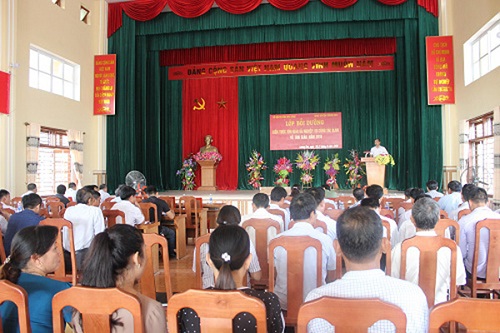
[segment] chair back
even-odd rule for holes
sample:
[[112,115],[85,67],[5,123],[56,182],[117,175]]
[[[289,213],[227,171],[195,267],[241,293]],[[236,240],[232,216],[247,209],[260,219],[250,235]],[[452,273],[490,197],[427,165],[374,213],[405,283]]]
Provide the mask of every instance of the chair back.
[[197,238],[199,234],[199,224],[198,205],[194,196],[183,196],[179,198],[179,209],[181,213],[184,208],[186,216],[186,229],[192,230],[194,234],[194,238]]
[[22,204],[22,197],[15,197],[11,199],[11,206],[15,207],[16,209],[20,201]]
[[275,274],[275,263],[274,254],[276,248],[281,247],[287,252],[287,309],[285,319],[287,325],[296,325],[299,308],[304,301],[306,295],[303,295],[304,277],[304,255],[307,248],[314,248],[316,251],[316,287],[323,285],[322,276],[322,246],[320,241],[309,236],[281,236],[270,241],[269,248],[269,291],[274,292]]
[[352,205],[356,202],[356,199],[352,196],[339,196],[339,197],[332,199],[335,201],[344,203],[343,204],[345,209],[349,208]]
[[456,244],[461,244],[459,243],[460,239],[460,226],[457,221],[455,221],[451,219],[439,219],[434,229],[438,235],[438,236],[445,237],[445,232],[449,227],[453,227],[455,231],[455,238],[454,240]]
[[71,206],[76,206],[77,204],[77,202],[71,201],[66,205],[66,208],[73,207]]
[[[143,236],[145,244],[146,263],[144,271],[140,281],[141,294],[156,300],[156,291],[160,288],[156,283],[155,275],[159,272],[154,272],[153,256],[158,256],[158,251],[155,251],[153,245],[159,245],[163,251],[162,259],[163,257],[163,267],[164,283],[167,300],[171,298],[172,294],[172,290],[169,265],[169,257],[167,240],[163,236],[153,233],[144,233]],[[162,282],[157,284],[162,285]]]
[[307,333],[307,324],[312,320],[318,318],[324,319],[334,326],[337,333],[364,333],[376,322],[382,320],[387,320],[394,324],[396,331],[402,333],[406,332],[407,319],[405,313],[398,307],[392,304],[384,302],[379,299],[357,299],[326,297],[321,298],[308,302],[302,305],[299,311],[298,318],[298,333]]
[[4,245],[3,240],[3,236],[1,230],[0,231],[0,260],[2,264],[5,262],[6,258],[6,254]]
[[439,304],[433,307],[430,312],[429,323],[429,333],[439,333],[442,325],[449,322],[458,322],[467,328],[467,332],[498,332],[500,325],[500,300],[479,299],[467,298],[457,298],[451,301]]
[[325,210],[336,209],[336,206],[334,204],[327,202],[325,202]]
[[444,210],[440,210],[440,219],[448,219],[448,213]]
[[400,275],[401,279],[405,279],[406,275],[407,259],[407,252],[409,248],[413,247],[417,248],[420,254],[419,263],[419,273],[418,284],[424,292],[426,296],[429,308],[434,305],[437,274],[437,269],[438,251],[444,247],[449,248],[451,252],[450,263],[450,299],[455,298],[457,294],[456,279],[457,253],[457,246],[455,242],[449,239],[439,236],[432,237],[420,236],[416,236],[404,241],[401,246],[401,260]]
[[45,200],[45,201],[48,205],[49,202],[61,202],[59,198],[54,196],[50,196],[52,197],[47,197]]
[[101,210],[112,210],[110,209],[114,206],[115,202],[109,201],[104,201],[100,206]]
[[[318,220],[317,219],[313,226],[315,230],[316,229],[321,228],[321,229],[324,234],[327,234],[327,226],[325,222]],[[291,220],[289,224],[289,229],[293,228],[294,224],[295,226],[295,221]]]
[[147,203],[141,202],[139,204],[141,211],[145,218],[145,221],[148,222],[155,223],[159,222],[158,219],[157,208],[156,204],[152,203]]
[[406,200],[403,198],[397,198],[387,197],[383,197],[380,203],[381,207],[385,207],[387,202],[390,206],[393,210],[395,210],[397,205],[400,203],[404,202]]
[[51,218],[62,218],[64,213],[65,207],[64,203],[62,203],[58,198],[54,198],[58,200],[56,201],[47,201],[47,207],[50,219]]
[[458,212],[458,219],[459,221],[462,217],[471,213],[471,210],[469,209],[465,209]]
[[336,221],[337,221],[340,216],[344,211],[345,210],[337,209],[326,209],[324,213],[331,218]]
[[174,295],[168,303],[167,314],[168,331],[173,333],[178,331],[178,313],[181,309],[186,308],[194,310],[200,319],[200,325],[202,332],[211,333],[233,333],[233,318],[242,313],[249,313],[256,319],[257,329],[257,333],[263,333],[267,331],[266,310],[264,304],[260,299],[248,296],[240,291],[223,291],[201,290],[188,290],[186,292]]
[[393,220],[394,220],[395,216],[394,212],[392,210],[388,209],[381,209],[380,211],[380,215],[383,216],[384,216]]
[[195,266],[196,270],[196,274],[195,278],[196,288],[203,289],[202,271],[201,264],[202,260],[201,255],[201,247],[204,243],[208,245],[210,236],[210,234],[206,234],[195,239],[195,255],[196,261]]
[[[122,211],[118,210],[114,210],[108,209],[110,210],[104,210],[102,211],[105,222],[107,228],[111,228],[113,226],[117,224],[117,221],[122,224],[125,224],[125,213]],[[116,218],[120,217],[120,219]]]
[[171,196],[158,196],[158,199],[160,199],[166,202],[171,210],[175,213],[177,212],[175,201],[175,197]]
[[269,274],[268,253],[268,244],[270,240],[268,237],[268,232],[270,228],[274,228],[277,235],[280,231],[280,226],[278,222],[274,220],[270,219],[250,219],[246,221],[242,225],[248,232],[248,228],[253,228],[255,231],[255,247],[257,255],[261,269],[261,279],[258,284],[263,284],[268,285]]
[[[29,312],[28,301],[28,297],[26,291],[21,287],[7,280],[0,280],[0,304],[6,301],[10,301],[14,303],[17,307],[18,316],[19,328],[20,333],[31,333],[30,319]],[[2,330],[1,319],[0,321],[0,333]]]
[[40,208],[38,214],[39,215],[45,218],[50,218],[50,216],[47,208]]
[[[476,297],[478,289],[500,290],[500,284],[499,276],[500,266],[500,220],[496,219],[487,219],[476,223],[474,252],[472,264],[471,293],[472,297]],[[489,240],[486,249],[486,275],[484,280],[478,280],[477,272],[477,268],[479,261],[479,252],[481,247],[480,240],[480,234],[489,231]],[[483,244],[483,248],[480,250],[484,251],[485,244]],[[488,230],[481,231],[484,228]]]
[[440,202],[438,201],[442,198],[440,197],[436,197],[432,199],[435,200],[433,201]]
[[[55,272],[46,276],[60,281],[67,282],[71,282],[75,287],[77,283],[76,253],[75,251],[74,240],[73,227],[71,222],[62,218],[48,218],[40,222],[40,225],[45,225],[57,227],[59,231],[57,238],[57,245],[59,249],[59,253],[60,263],[61,263]],[[66,274],[66,267],[64,258],[63,237],[63,228],[67,228],[67,235],[69,238],[71,265],[71,274]]]
[[65,325],[64,318],[61,312],[65,306],[71,306],[81,314],[82,320],[82,327],[84,332],[91,332],[108,333],[112,332],[110,317],[117,309],[124,309],[129,311],[133,318],[134,325],[133,332],[138,333],[144,332],[141,310],[141,304],[137,296],[131,294],[117,288],[94,288],[76,286],[60,292],[55,295],[52,300],[53,320],[53,325],[54,333],[65,333]]
[[[272,209],[268,208],[267,210],[270,214],[274,215],[279,216],[281,217],[283,222],[283,223],[284,228],[286,224],[285,221],[285,213],[279,209]],[[280,230],[282,231],[280,231],[276,233],[282,232],[285,230]]]

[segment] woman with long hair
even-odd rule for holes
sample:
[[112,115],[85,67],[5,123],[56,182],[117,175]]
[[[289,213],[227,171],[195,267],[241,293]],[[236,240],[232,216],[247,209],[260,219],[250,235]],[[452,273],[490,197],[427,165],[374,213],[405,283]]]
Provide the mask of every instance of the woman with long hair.
[[[243,278],[247,273],[252,257],[250,250],[250,239],[247,232],[238,225],[221,225],[211,233],[209,244],[209,252],[205,258],[213,271],[216,279],[214,289],[219,290],[240,290],[246,294],[261,299],[264,303],[266,308],[267,326],[267,332],[273,333],[278,332],[283,332],[284,328],[284,321],[282,315],[278,297],[273,293],[251,289],[243,285]],[[200,320],[196,313],[190,309],[184,309],[179,313],[180,321],[180,331],[186,333],[195,333],[200,332]],[[256,324],[255,319],[251,316],[244,313],[238,315],[233,321],[233,332],[256,332]]]
[[[141,303],[143,321],[146,332],[166,332],[166,323],[165,312],[160,303],[139,293],[134,287],[143,274],[146,260],[144,240],[140,231],[132,226],[125,224],[118,224],[97,234],[92,242],[84,262],[81,285],[86,287],[107,288],[117,287],[138,297]],[[112,315],[113,332],[128,332],[133,333],[133,318],[128,311],[120,309]],[[76,332],[82,332],[80,316],[76,314],[73,319]]]
[[[52,299],[54,295],[63,290],[70,288],[71,284],[47,278],[47,274],[55,271],[60,265],[59,251],[56,242],[59,231],[55,226],[31,226],[20,230],[13,238],[10,255],[6,260],[0,272],[0,279],[4,279],[18,285],[27,291],[28,298],[29,312],[32,332],[53,332],[52,319]],[[0,307],[0,315],[2,319],[3,331],[7,333],[19,331],[17,308],[12,302],[5,302]],[[71,318],[71,310],[63,310],[65,320],[69,322]]]

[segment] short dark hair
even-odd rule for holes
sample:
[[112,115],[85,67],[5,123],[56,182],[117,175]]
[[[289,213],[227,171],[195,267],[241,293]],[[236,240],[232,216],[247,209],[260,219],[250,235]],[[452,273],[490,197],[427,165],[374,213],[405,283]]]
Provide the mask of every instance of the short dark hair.
[[351,261],[355,262],[362,263],[374,258],[380,250],[383,234],[383,228],[381,219],[376,212],[366,207],[358,207],[360,206],[344,211],[337,221],[337,236],[340,247],[344,256]]
[[383,197],[383,188],[379,185],[373,184],[375,185],[371,185],[366,188],[366,195],[369,197],[379,200]]
[[462,186],[461,183],[455,180],[454,180],[448,183],[448,189],[450,189],[454,192],[460,192],[462,190]]
[[1,189],[0,192],[0,200],[4,198],[3,197],[10,195],[10,192],[5,189]]
[[410,187],[411,188],[407,188],[404,192],[404,195],[409,198],[410,196],[411,198],[411,191],[414,189]]
[[69,188],[71,189],[76,188],[76,183],[72,182],[71,181],[68,185]]
[[89,191],[94,199],[100,199],[101,195],[98,191],[92,190]]
[[279,202],[282,198],[286,198],[287,196],[287,190],[280,186],[275,186],[271,192],[270,197],[271,201]]
[[374,141],[377,140],[380,142],[381,142],[380,138],[375,138]]
[[482,203],[487,203],[488,201],[488,196],[487,192],[483,188],[475,186],[476,187],[472,189],[470,193],[470,197],[469,201],[471,201],[477,204]]
[[423,197],[419,197],[418,201],[413,205],[411,213],[415,222],[417,228],[425,230],[429,230],[434,228],[440,217],[440,208],[436,201],[431,198]]
[[90,199],[93,197],[91,191],[93,191],[85,187],[79,189],[76,194],[76,199],[77,203],[82,204],[88,204]]
[[145,193],[149,195],[154,194],[158,192],[156,186],[152,185],[150,185],[146,187],[145,192]]
[[57,186],[56,190],[57,194],[59,194],[64,195],[66,191],[66,186],[62,184],[61,184]]
[[89,190],[93,190],[98,191],[98,186],[96,185],[86,185],[82,188],[85,188]]
[[291,192],[290,196],[293,197],[299,194],[300,194],[302,189],[300,184],[294,184],[291,188]]
[[289,209],[290,209],[290,218],[296,221],[306,220],[310,217],[311,213],[316,211],[317,206],[316,202],[314,198],[311,194],[307,193],[300,193],[292,199]]
[[430,190],[437,190],[439,187],[439,185],[437,181],[435,180],[430,180],[426,183],[426,187]]
[[22,197],[22,204],[24,209],[33,209],[37,206],[42,204],[42,199],[39,195],[34,193],[30,193]]
[[414,199],[414,203],[418,202],[421,199],[425,198],[429,198],[433,199],[432,198],[430,195],[426,194],[422,194],[418,196]]
[[128,200],[130,197],[135,195],[136,194],[136,190],[134,188],[124,185],[120,190],[120,198],[123,200]]
[[426,193],[422,190],[424,189],[418,188],[412,188],[411,192],[410,193],[410,197],[414,199],[415,199],[419,196],[424,194]]
[[360,205],[364,207],[372,208],[376,209],[376,208],[380,207],[380,205],[379,200],[372,198],[364,198],[363,200],[362,198]]
[[241,221],[241,214],[238,208],[234,206],[230,205],[224,205],[220,210],[216,220],[217,224],[222,225],[238,225]]
[[310,188],[305,191],[305,193],[312,195],[315,200],[317,207],[325,198],[325,190],[322,188],[319,187],[315,188]]
[[267,194],[263,193],[258,193],[254,195],[252,201],[254,205],[258,208],[267,208],[269,205],[269,198]]
[[355,188],[353,191],[353,195],[357,201],[358,201],[362,200],[365,196],[365,193],[363,189],[361,188]]
[[37,187],[35,183],[29,183],[27,186],[27,190],[30,191],[32,191],[36,189]]
[[[465,201],[468,201],[470,198],[471,193],[475,186],[474,184],[465,184],[462,188],[462,195]],[[1,195],[0,198],[1,200]]]
[[102,184],[99,186],[99,190],[103,190],[103,189],[107,188],[107,184]]

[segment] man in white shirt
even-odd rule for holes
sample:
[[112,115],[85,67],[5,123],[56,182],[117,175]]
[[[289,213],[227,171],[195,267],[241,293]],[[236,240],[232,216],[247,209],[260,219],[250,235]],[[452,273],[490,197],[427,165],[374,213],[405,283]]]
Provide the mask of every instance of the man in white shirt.
[[15,211],[17,209],[9,205],[11,200],[10,192],[4,189],[1,189],[0,192],[0,204],[2,209],[11,209]]
[[461,195],[462,199],[462,203],[458,206],[458,208],[453,211],[452,212],[452,213],[448,215],[449,218],[454,220],[457,221],[459,220],[458,217],[459,212],[463,210],[470,209],[469,203],[468,202],[470,198],[470,195],[471,191],[475,186],[472,184],[465,184],[462,188]]
[[453,211],[457,209],[460,204],[462,203],[462,199],[461,195],[462,185],[457,181],[452,181],[448,183],[448,194],[442,197],[441,198],[438,203],[441,209],[446,211],[449,216]]
[[426,184],[427,191],[429,192],[425,193],[430,196],[433,200],[435,198],[439,198],[444,196],[443,193],[438,192],[439,186],[438,182],[434,180],[429,180]]
[[385,147],[381,146],[380,143],[380,139],[376,138],[374,141],[375,146],[371,148],[370,152],[370,156],[375,157],[379,155],[387,155],[389,154]]
[[[284,229],[284,222],[281,216],[274,215],[268,212],[267,209],[269,206],[269,198],[267,194],[263,193],[258,193],[253,196],[252,203],[253,213],[243,216],[241,222],[241,226],[246,220],[253,219],[271,219],[277,221],[280,225],[281,231],[285,230]],[[274,237],[275,235],[271,236]],[[251,238],[253,241],[252,237]]]
[[121,201],[121,196],[120,198],[121,193],[121,189],[126,185],[120,184],[115,191],[115,198],[114,198],[110,201],[117,203]]
[[66,191],[65,196],[69,199],[70,197],[73,202],[77,202],[77,200],[76,196],[77,192],[76,187],[77,189],[76,183],[72,182],[70,182]]
[[[276,237],[289,236],[309,236],[320,241],[322,246],[322,275],[321,280],[323,284],[333,280],[336,266],[336,256],[331,238],[319,231],[315,230],[313,226],[316,220],[316,201],[309,193],[301,193],[293,198],[290,208],[291,217],[295,222],[294,227]],[[277,247],[274,252],[276,275],[275,292],[278,296],[280,300],[281,308],[287,310],[287,253],[283,248]],[[317,277],[316,276],[316,251],[312,248],[305,250],[304,269],[304,280],[303,296],[305,297],[312,289],[316,288]]]
[[[425,195],[423,189],[419,188],[412,188],[410,192],[411,202],[415,203],[414,202],[418,199],[417,198],[422,196]],[[399,217],[398,222],[398,226],[401,230],[402,225],[406,222],[410,220],[411,216],[411,209],[404,211],[402,215],[400,216]],[[401,241],[404,239],[400,237],[399,240]],[[410,223],[413,225],[411,222]]]
[[29,183],[27,186],[27,192],[26,192],[21,196],[23,197],[29,194],[35,193],[36,195],[37,191],[37,187],[36,184],[32,183]]
[[[487,206],[488,200],[487,192],[483,188],[475,187],[471,190],[469,202],[471,213],[462,217],[458,222],[460,226],[460,248],[464,256],[465,267],[468,273],[472,273],[472,266],[474,253],[476,228],[476,224],[480,221],[487,219],[500,219],[500,214],[494,212]],[[480,240],[477,267],[477,274],[479,278],[485,278],[489,243],[489,233],[487,229],[483,228],[480,233]]]
[[[93,198],[92,193],[86,189],[82,188],[77,193],[77,205],[68,207],[64,214],[64,218],[73,223],[73,228],[74,242],[76,254],[77,268],[80,270],[87,251],[92,241],[97,234],[105,230],[104,218],[101,210],[97,207],[91,205]],[[70,250],[69,234],[67,232],[65,227],[63,230],[63,247],[66,252]],[[65,261],[68,262],[69,257],[69,252],[65,253]]]
[[[382,221],[386,221],[389,223],[390,227],[390,236],[391,248],[393,248],[398,242],[398,230],[397,225],[395,221],[387,217],[380,214],[380,204],[378,200],[371,198],[366,198],[361,201],[361,205],[362,207],[366,207],[370,209],[375,211],[378,214]],[[387,231],[385,227],[384,229],[384,237],[387,237],[388,232]]]
[[354,204],[349,207],[349,208],[353,208],[359,206],[361,203],[361,199],[362,201],[365,197],[365,193],[363,189],[359,188],[355,188],[353,191],[353,195],[356,201]]
[[129,186],[123,186],[120,191],[120,195],[121,201],[116,203],[112,208],[112,210],[119,210],[125,213],[125,223],[134,226],[138,224],[142,224],[145,220],[139,205],[136,201],[136,190]]
[[[377,298],[385,302],[390,303],[402,309],[407,318],[407,333],[418,333],[427,332],[428,324],[428,307],[424,293],[419,287],[409,282],[387,276],[380,269],[380,261],[382,253],[383,229],[380,217],[373,211],[365,207],[358,207],[345,211],[339,218],[337,224],[337,234],[338,240],[334,241],[335,250],[343,256],[345,262],[347,273],[340,279],[311,291],[305,301],[311,301],[324,296],[346,298]],[[314,319],[308,324],[308,333],[318,333],[333,332],[333,327],[326,321],[322,319]],[[370,331],[377,332],[394,332],[394,327],[389,321],[379,321],[372,326]]]
[[[424,197],[419,199],[413,207],[411,220],[416,225],[416,237],[438,237],[434,229],[440,217],[440,209],[437,203],[431,198]],[[434,304],[448,301],[448,291],[450,287],[450,268],[451,252],[449,248],[445,247],[438,250],[437,259],[437,266]],[[412,247],[407,250],[406,257],[406,268],[405,279],[417,285],[419,280],[419,252],[417,248]],[[392,251],[392,269],[391,274],[393,277],[400,278],[401,257],[401,249],[402,243],[398,243]],[[464,285],[466,282],[466,277],[462,254],[457,246],[456,285]]]
[[270,203],[269,208],[272,209],[276,209],[281,211],[284,213],[285,221],[284,220],[285,227],[286,228],[282,230],[288,230],[288,226],[290,222],[290,214],[288,209],[282,208],[284,204],[287,194],[286,189],[280,186],[275,186],[271,192],[270,197]]
[[324,214],[326,209],[325,202],[325,192],[323,188],[320,187],[316,188],[312,188],[308,189],[305,193],[312,195],[317,205],[315,213],[316,213],[316,219],[325,223],[327,227],[327,234],[332,240],[336,239],[336,221]]
[[99,187],[100,199],[100,203],[104,202],[106,199],[110,197],[110,194],[108,193],[108,189],[106,184],[101,184]]
[[[404,215],[406,211],[403,207],[399,207],[397,211],[394,212],[397,214],[398,227],[403,221]],[[406,203],[412,203],[411,190],[412,192],[413,188],[407,188],[404,192],[405,197],[405,201],[402,202]]]

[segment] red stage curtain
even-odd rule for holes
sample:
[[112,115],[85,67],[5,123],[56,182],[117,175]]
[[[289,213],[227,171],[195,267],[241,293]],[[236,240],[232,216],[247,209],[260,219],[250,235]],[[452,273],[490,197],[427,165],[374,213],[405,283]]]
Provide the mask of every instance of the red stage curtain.
[[310,0],[269,0],[269,3],[275,7],[284,10],[296,10],[306,5],[309,1]]
[[324,4],[330,7],[340,9],[349,7],[355,4],[358,0],[321,0]]
[[433,14],[434,16],[438,17],[439,11],[439,7],[438,0],[418,0],[418,5],[422,6],[423,7],[429,12]]
[[350,39],[334,40],[287,42],[265,43],[206,47],[185,49],[167,50],[160,52],[160,65],[165,66],[193,64],[252,60],[256,61],[261,60],[299,58],[310,58],[336,56],[353,56],[394,54],[396,51],[396,38],[370,38],[368,39]]
[[120,3],[116,3],[114,4],[108,4],[108,29],[107,34],[108,38],[112,36],[122,25],[122,8]]
[[[217,147],[223,158],[217,169],[217,178],[216,182],[219,189],[224,190],[236,190],[238,181],[238,78],[217,78],[215,79],[196,79],[183,81],[183,100],[182,104],[183,114],[182,126],[183,158],[192,153],[197,153],[204,144],[204,137],[209,134],[213,136],[213,145]],[[205,110],[193,110],[193,106],[199,105],[194,100],[201,102],[202,97],[205,101]],[[196,184],[200,186],[200,172],[197,170]],[[225,100],[225,107],[217,103]]]
[[408,0],[377,0],[380,2],[386,5],[399,5],[407,1]]
[[167,4],[168,0],[136,0],[132,2],[125,2],[121,4],[123,9],[129,17],[137,21],[147,21],[155,18],[160,14]]
[[262,0],[216,0],[217,5],[223,10],[230,13],[235,14],[244,14],[249,12],[255,9],[261,4]]
[[195,1],[189,0],[168,0],[168,4],[171,10],[176,14],[183,17],[188,18],[194,18],[202,15],[209,11],[213,4],[215,0],[199,0]]

